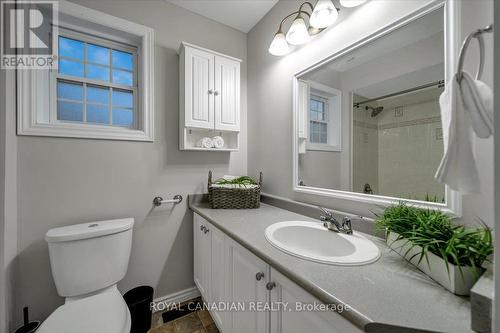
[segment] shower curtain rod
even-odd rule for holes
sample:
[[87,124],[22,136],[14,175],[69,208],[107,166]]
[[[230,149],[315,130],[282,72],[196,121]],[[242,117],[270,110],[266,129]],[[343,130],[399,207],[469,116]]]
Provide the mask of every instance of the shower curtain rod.
[[426,84],[412,88],[393,93],[375,98],[370,99],[365,101],[359,102],[353,104],[354,107],[358,107],[363,104],[369,103],[375,101],[392,97],[423,89],[435,86],[442,87],[444,86],[445,82],[444,80],[440,80],[435,82]]

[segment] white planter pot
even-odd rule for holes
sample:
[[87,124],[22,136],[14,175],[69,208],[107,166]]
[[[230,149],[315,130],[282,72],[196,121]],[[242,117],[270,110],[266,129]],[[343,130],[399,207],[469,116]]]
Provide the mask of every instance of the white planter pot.
[[386,239],[388,246],[406,259],[424,273],[451,292],[457,295],[469,295],[472,287],[477,280],[471,267],[462,267],[463,277],[458,267],[449,263],[448,265],[449,271],[447,270],[445,261],[441,257],[437,256],[432,253],[428,252],[428,263],[424,256],[420,263],[418,263],[422,247],[416,246],[407,253],[409,254],[404,255],[412,245],[405,239],[395,240],[400,236],[396,233],[388,232]]

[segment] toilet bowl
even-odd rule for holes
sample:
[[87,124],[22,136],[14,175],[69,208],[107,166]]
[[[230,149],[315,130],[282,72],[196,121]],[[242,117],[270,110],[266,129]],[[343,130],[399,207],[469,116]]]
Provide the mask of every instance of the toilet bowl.
[[131,325],[130,313],[126,304],[116,285],[124,276],[127,270],[131,247],[133,218],[93,222],[52,229],[48,231],[45,238],[48,243],[52,274],[59,295],[65,297],[65,303],[54,311],[42,324],[36,332],[40,333],[64,333],[68,332],[77,333],[129,333]]

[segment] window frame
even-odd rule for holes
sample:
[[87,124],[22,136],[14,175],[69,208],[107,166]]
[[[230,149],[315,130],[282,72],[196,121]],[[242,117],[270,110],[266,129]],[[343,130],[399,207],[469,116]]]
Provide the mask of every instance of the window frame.
[[[84,49],[84,61],[73,58],[64,58],[84,64],[84,77],[78,77],[65,74],[61,74],[58,70],[50,70],[51,101],[50,112],[50,119],[53,119],[55,124],[80,124],[86,126],[94,126],[119,127],[129,129],[136,129],[140,128],[140,119],[141,111],[139,108],[139,102],[140,97],[138,81],[138,68],[139,56],[137,47],[91,35],[87,33],[78,32],[70,29],[60,27],[57,38],[62,37],[74,40],[80,41],[86,44],[91,44],[114,50],[125,52],[133,55],[133,69],[131,72],[133,76],[133,86],[127,86],[97,79],[86,78],[86,68],[85,64],[89,63],[92,65],[100,65],[90,62],[86,62],[87,50],[86,46]],[[83,107],[84,121],[80,122],[65,121],[57,119],[57,104],[58,100],[57,91],[57,85],[59,81],[84,84]],[[86,93],[88,85],[106,88],[110,89],[110,124],[88,123],[85,118],[87,104],[86,97]],[[133,125],[129,127],[114,125],[112,123],[112,113],[113,109],[112,98],[113,89],[124,91],[132,91],[133,95]],[[110,62],[110,79],[112,75],[112,62]],[[110,52],[110,59],[113,53]]]
[[[309,131],[309,142],[312,144],[324,145],[328,144],[328,138],[329,132],[328,128],[330,119],[329,111],[330,113],[329,104],[329,98],[317,93],[310,93],[309,100],[309,110],[308,114],[309,126],[313,123],[326,124],[326,128],[327,142],[325,143],[320,141],[316,142],[317,141],[312,141],[312,130]],[[313,119],[311,118],[312,106],[312,101],[320,102],[323,106],[322,112],[324,120]],[[323,133],[320,130],[319,134]]]
[[[57,87],[54,74],[49,70],[17,70],[17,135],[63,137],[154,142],[154,29],[66,1],[59,0],[59,34],[63,35],[65,30],[69,30],[112,43],[122,44],[137,48],[137,57],[135,61],[137,97],[134,101],[134,108],[139,114],[135,116],[136,128],[100,124],[72,122],[54,122],[54,105]],[[102,82],[98,81],[96,86],[103,86]],[[69,81],[76,81],[73,77],[69,77]]]
[[[326,121],[317,121],[318,123],[327,123],[327,143],[311,142],[311,133],[308,133],[308,139],[306,146],[306,150],[317,151],[342,152],[342,91],[314,81],[308,81],[309,89],[307,119],[309,127],[308,132],[310,132],[311,116],[310,118],[311,110],[311,101],[314,95],[326,101],[326,109],[325,111]],[[338,122],[338,144],[331,144],[332,122],[334,117]],[[332,117],[331,113],[335,111],[335,106],[338,110],[338,116]],[[336,96],[337,101],[335,103],[331,103],[332,96]]]

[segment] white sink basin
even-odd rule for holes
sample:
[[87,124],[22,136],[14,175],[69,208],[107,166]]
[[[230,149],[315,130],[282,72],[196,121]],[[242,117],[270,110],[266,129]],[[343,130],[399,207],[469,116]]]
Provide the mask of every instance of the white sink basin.
[[323,263],[337,265],[362,265],[371,263],[377,260],[380,256],[380,250],[373,242],[355,231],[352,235],[349,235],[328,230],[321,223],[302,221],[286,221],[273,224],[266,228],[265,233],[266,239],[273,245],[282,251],[295,256],[308,260]]

